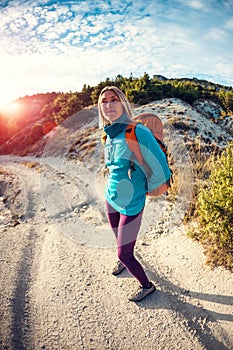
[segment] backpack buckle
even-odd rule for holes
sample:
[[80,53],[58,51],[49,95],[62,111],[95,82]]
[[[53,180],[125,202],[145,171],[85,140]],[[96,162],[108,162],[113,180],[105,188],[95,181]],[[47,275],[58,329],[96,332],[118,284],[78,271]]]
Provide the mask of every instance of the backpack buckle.
[[131,161],[130,166],[128,170],[128,176],[131,181],[132,178],[132,174],[134,170],[135,172],[135,168],[133,162],[132,163]]

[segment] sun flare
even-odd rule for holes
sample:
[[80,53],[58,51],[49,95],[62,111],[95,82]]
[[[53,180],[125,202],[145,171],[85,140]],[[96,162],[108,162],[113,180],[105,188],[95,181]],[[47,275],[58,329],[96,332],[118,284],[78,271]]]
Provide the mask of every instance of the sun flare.
[[4,104],[0,106],[0,113],[4,114],[2,115],[7,115],[11,116],[19,113],[22,108],[22,106],[19,102],[15,101],[11,102]]

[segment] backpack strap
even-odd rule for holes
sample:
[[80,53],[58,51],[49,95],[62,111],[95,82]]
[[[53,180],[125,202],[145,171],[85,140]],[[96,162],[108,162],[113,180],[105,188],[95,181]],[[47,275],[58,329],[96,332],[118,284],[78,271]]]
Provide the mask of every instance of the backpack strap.
[[139,163],[139,164],[143,165],[144,163],[144,161],[140,148],[137,138],[135,130],[136,128],[137,122],[132,121],[131,123],[126,126],[125,134],[126,140],[126,142],[128,146],[131,151],[135,156]]
[[103,131],[101,137],[101,142],[103,146],[106,144],[107,135],[106,132]]
[[152,173],[152,170],[143,157],[138,140],[136,134],[136,127],[138,122],[132,121],[126,127],[125,133],[126,141],[127,144],[133,155],[130,160],[130,165],[128,173],[129,178],[131,179],[132,177],[132,172],[135,171],[135,168],[133,159],[136,158],[139,164],[143,166],[146,172],[148,178],[149,177],[150,177]]

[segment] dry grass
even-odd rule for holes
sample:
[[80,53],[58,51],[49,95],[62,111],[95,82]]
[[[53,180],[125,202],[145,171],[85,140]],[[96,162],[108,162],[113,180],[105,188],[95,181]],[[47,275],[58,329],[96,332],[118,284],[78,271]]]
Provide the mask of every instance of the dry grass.
[[189,221],[195,217],[196,207],[196,203],[199,192],[203,188],[208,184],[208,180],[211,172],[211,168],[213,163],[214,158],[221,153],[221,149],[214,144],[210,145],[201,146],[200,140],[196,139],[194,143],[187,143],[187,147],[192,161],[193,171],[193,177],[194,181],[193,186],[193,193],[192,200],[190,204],[190,207],[185,217],[185,222]]
[[70,147],[69,152],[69,158],[76,159],[77,159],[81,161],[85,161],[90,160],[94,153],[96,149],[96,147],[100,145],[100,131],[98,127],[91,127],[80,133],[76,139],[74,144]]
[[32,162],[27,161],[24,161],[20,163],[23,164],[25,166],[26,166],[31,169],[34,168],[39,171],[40,171],[41,167],[41,165],[37,162],[30,161]]

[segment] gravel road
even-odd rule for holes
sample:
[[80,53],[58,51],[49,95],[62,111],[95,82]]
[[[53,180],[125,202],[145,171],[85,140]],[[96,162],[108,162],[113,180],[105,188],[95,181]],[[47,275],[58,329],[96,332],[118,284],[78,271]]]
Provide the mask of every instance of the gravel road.
[[[137,243],[136,253],[150,277],[155,282],[157,291],[139,303],[128,302],[127,296],[137,287],[137,283],[126,270],[120,277],[111,276],[111,271],[116,259],[116,249],[103,212],[103,203],[94,190],[97,186],[89,174],[85,176],[80,166],[79,171],[74,163],[63,164],[60,168],[54,162],[37,159],[31,160],[22,158],[1,157],[0,258],[1,269],[0,280],[1,307],[0,349],[45,349],[50,350],[59,349],[132,350],[137,349],[166,350],[197,350],[201,349],[216,350],[233,349],[233,295],[232,274],[221,269],[211,270],[206,267],[201,247],[186,237],[182,225],[178,222],[172,233],[166,226],[166,220],[173,210],[172,205],[165,203],[159,221],[155,203],[147,205],[143,225],[143,232]],[[80,190],[80,182],[85,190]]]

